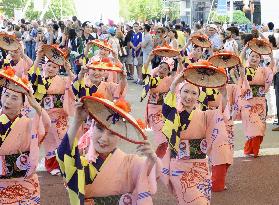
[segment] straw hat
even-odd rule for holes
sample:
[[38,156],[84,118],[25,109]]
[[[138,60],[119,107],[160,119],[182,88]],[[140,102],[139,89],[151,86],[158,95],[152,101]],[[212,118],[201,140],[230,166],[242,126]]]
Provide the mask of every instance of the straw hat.
[[120,99],[114,102],[103,98],[103,95],[99,93],[96,93],[91,96],[85,96],[80,99],[84,104],[84,105],[88,110],[90,115],[95,121],[103,126],[114,134],[123,139],[129,142],[136,144],[141,144],[143,140],[147,138],[144,132],[145,125],[141,120],[137,120],[132,116],[128,113],[131,111],[130,105],[124,100]]
[[272,53],[272,49],[269,43],[269,42],[266,41],[261,39],[254,38],[253,40],[252,38],[252,40],[248,42],[248,47],[253,51],[261,55],[270,55],[268,54]]
[[97,39],[93,40],[90,42],[94,45],[95,45],[100,48],[103,48],[111,52],[113,52],[112,45],[107,42],[109,41],[105,40],[102,40],[104,41]]
[[228,68],[233,67],[237,65],[241,62],[239,57],[233,53],[225,52],[219,52],[221,53],[217,53],[210,57],[208,60],[214,66],[220,68]]
[[4,32],[0,33],[0,47],[4,49],[4,50],[13,51],[18,50],[20,47],[21,46],[19,41],[17,40],[15,35],[10,35],[6,33],[2,33]]
[[122,67],[124,66],[120,63],[114,63],[108,58],[104,58],[99,61],[94,61],[90,64],[86,65],[88,67],[86,68],[93,69],[104,70],[111,71],[120,72],[118,73],[123,72]]
[[175,57],[179,55],[180,54],[179,50],[173,48],[167,44],[162,45],[164,46],[157,46],[153,51],[154,54],[159,56],[168,57]]
[[0,85],[1,87],[5,87],[16,92],[23,93],[29,92],[31,87],[30,83],[29,82],[26,78],[21,78],[15,75],[16,71],[11,67],[6,67],[0,70]]
[[205,48],[209,48],[211,46],[211,42],[209,41],[208,36],[201,34],[195,34],[193,35],[192,35],[190,39],[192,43],[193,44],[200,47]]
[[190,64],[184,71],[184,76],[185,80],[192,84],[193,84],[200,87],[214,88],[221,87],[227,83],[227,77],[226,72],[224,68],[217,68],[207,61],[204,61],[193,64]]
[[43,45],[43,49],[46,56],[50,61],[60,66],[62,66],[64,65],[64,61],[68,56],[69,52],[65,49],[63,49],[59,48],[59,45],[55,44],[51,45]]

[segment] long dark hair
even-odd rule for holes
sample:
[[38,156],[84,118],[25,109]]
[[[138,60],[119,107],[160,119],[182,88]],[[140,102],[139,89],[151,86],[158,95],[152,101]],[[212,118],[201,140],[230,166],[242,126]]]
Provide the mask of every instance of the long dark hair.
[[268,37],[269,41],[272,45],[273,47],[277,48],[276,39],[274,35],[269,35]]

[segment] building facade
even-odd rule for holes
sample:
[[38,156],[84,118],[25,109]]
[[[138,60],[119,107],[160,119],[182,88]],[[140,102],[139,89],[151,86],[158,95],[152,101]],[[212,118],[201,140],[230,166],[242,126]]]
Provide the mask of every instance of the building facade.
[[[192,25],[196,22],[201,21],[205,23],[207,22],[209,14],[211,9],[216,9],[218,2],[218,0],[180,0],[180,9],[181,19],[187,23],[185,24]],[[261,24],[261,0],[254,0],[254,8],[253,22],[256,24]],[[243,0],[234,0],[234,10],[243,10]],[[246,15],[250,20],[251,16],[251,15],[249,11],[248,12],[247,10]],[[227,5],[228,3],[228,10],[230,7],[230,0],[228,0]]]

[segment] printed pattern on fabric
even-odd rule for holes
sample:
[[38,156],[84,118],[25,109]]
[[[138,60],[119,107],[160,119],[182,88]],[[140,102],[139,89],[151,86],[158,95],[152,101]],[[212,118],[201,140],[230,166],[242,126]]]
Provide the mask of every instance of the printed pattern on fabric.
[[28,78],[32,86],[34,92],[34,96],[38,102],[42,102],[41,101],[45,96],[47,93],[47,91],[52,82],[52,78],[45,78],[41,75],[41,71],[39,67],[36,68],[35,69],[33,65],[28,72]]
[[212,183],[211,179],[207,179],[203,182],[205,183],[201,183],[197,185],[197,187],[203,194],[207,199],[209,202],[211,199],[211,191]]
[[115,195],[115,196],[99,197],[94,197],[94,205],[118,205],[121,197],[123,195]]
[[199,102],[201,106],[201,110],[204,111],[208,110],[209,108],[208,102],[209,103],[211,101],[215,101],[220,92],[219,93],[218,89],[208,88],[204,88],[204,87],[200,90],[199,101]]
[[106,161],[110,159],[111,154],[104,160],[99,156],[95,162],[89,164],[85,157],[81,156],[79,152],[78,147],[77,139],[75,139],[72,150],[70,147],[68,135],[66,134],[60,145],[57,150],[56,156],[59,164],[62,175],[65,180],[67,184],[67,188],[69,195],[71,205],[75,205],[77,204],[84,205],[85,199],[85,185],[92,184],[95,178],[100,170],[102,166]]
[[30,152],[28,151],[29,152],[24,152],[19,154],[7,155],[4,156],[5,174],[6,175],[0,175],[0,179],[8,179],[24,177],[29,169],[30,167],[28,164],[28,159]]
[[[169,143],[171,152],[171,157],[175,159],[179,151],[180,139],[180,135],[181,131],[186,130],[190,123],[194,112],[196,111],[194,110],[190,113],[186,112],[185,110],[179,113],[176,108],[176,97],[174,93],[169,92],[166,97],[163,104],[162,111],[163,115],[165,119],[163,129],[162,128],[163,133],[166,137]],[[200,148],[200,144],[202,140],[189,140],[190,144],[190,157],[193,158],[197,157],[200,158],[205,158],[205,154],[201,152]]]
[[248,81],[252,81],[256,74],[257,69],[250,67],[246,67],[245,69],[246,77]]
[[41,105],[45,110],[48,110],[54,108],[63,108],[64,95],[62,94],[54,94],[50,95],[45,95],[42,100]]
[[[37,181],[33,179],[24,179],[25,180],[21,183],[17,183],[15,180],[15,183],[6,187],[0,187],[0,204],[6,205],[18,203],[20,205],[35,205],[40,204],[39,187],[39,185]],[[23,182],[24,184],[29,185],[27,186],[23,186]]]
[[72,85],[72,89],[74,94],[77,100],[78,99],[79,99],[84,96],[90,96],[94,93],[97,92],[98,87],[95,85],[90,86],[92,87],[88,87],[85,83],[84,78],[80,83],[77,76],[73,81]]
[[[253,105],[248,104],[244,106],[244,109],[248,110],[249,114],[249,119],[248,117],[249,122],[254,124],[254,123],[258,122],[258,119],[260,119],[264,124],[266,119],[265,105],[264,105],[260,103],[257,103]],[[256,118],[254,117],[257,116]]]
[[[180,179],[180,183],[182,188],[183,200],[184,198],[185,203],[190,204],[194,202],[202,197],[206,199],[208,201],[210,201],[211,197],[211,181],[208,177],[209,170],[206,162],[194,162],[193,161],[192,166],[189,170],[183,172],[183,173]],[[187,191],[192,189],[196,189],[199,190],[201,194],[192,197],[196,197],[188,200],[187,195]]]
[[3,113],[0,117],[0,147],[1,147],[6,138],[9,134],[13,127],[16,123],[22,116],[21,113],[13,122],[9,120],[7,116],[4,114]]
[[162,113],[159,111],[153,114],[149,114],[148,119],[149,120],[150,119],[151,120],[153,124],[158,124],[162,122]]
[[255,85],[250,85],[252,92],[253,97],[263,97],[265,96],[264,87],[265,86]]
[[[143,65],[142,69],[142,73],[143,79],[144,84],[141,96],[141,101],[140,99],[141,103],[148,94],[151,88],[156,88],[159,84],[161,82],[162,78],[158,77],[152,77],[150,73],[150,69],[145,69]],[[156,104],[156,102],[153,102],[155,100],[149,99],[149,101],[151,100],[152,102],[151,104]],[[152,97],[158,101],[158,97],[156,96]],[[162,100],[161,101],[162,103]]]
[[190,64],[197,62],[192,58],[187,57],[189,56],[185,56],[182,61],[183,64],[186,69],[189,65]]

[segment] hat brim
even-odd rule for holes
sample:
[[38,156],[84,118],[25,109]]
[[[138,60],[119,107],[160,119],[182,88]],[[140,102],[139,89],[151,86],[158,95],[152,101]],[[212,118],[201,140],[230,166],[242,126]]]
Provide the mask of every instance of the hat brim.
[[30,88],[26,85],[19,79],[17,80],[13,78],[18,78],[17,76],[11,77],[7,75],[2,72],[0,72],[0,86],[12,90],[16,92],[22,93],[26,94],[25,93],[30,91]]
[[[89,114],[95,121],[103,126],[110,131],[115,135],[129,142],[136,144],[142,144],[143,142],[142,141],[147,139],[147,138],[143,131],[139,126],[134,118],[128,113],[127,113],[120,108],[114,105],[114,103],[106,99],[96,97],[92,96],[85,96],[81,98],[81,100],[84,104],[84,106],[88,109],[89,113]],[[108,120],[109,116],[113,115],[115,112],[125,120],[120,119],[116,124],[111,123],[110,124]],[[141,138],[139,139],[132,139],[131,135],[135,136],[135,134]]]
[[105,66],[100,65],[96,65],[90,64],[85,66],[88,67],[86,68],[100,70],[109,71],[113,71],[118,73],[122,73],[124,71],[120,68],[115,66],[110,67],[103,65]]
[[63,66],[64,64],[65,59],[65,55],[62,51],[51,45],[44,45],[43,48],[45,56],[52,62],[55,64],[60,65],[58,66]]
[[14,37],[10,35],[6,34],[0,34],[0,47],[5,50],[12,51],[18,50],[20,47],[21,46],[19,41]]
[[111,52],[113,52],[113,49],[111,47],[104,45],[101,41],[99,42],[93,40],[92,43],[94,45],[100,48],[103,48]]
[[233,67],[240,64],[241,62],[239,57],[233,54],[227,53],[219,53],[210,57],[208,60],[214,66],[220,68],[228,68]]
[[268,54],[272,53],[272,49],[270,45],[268,43],[258,39],[254,39],[256,40],[252,40],[248,42],[248,47],[253,51],[261,55],[270,55]]
[[208,48],[211,47],[211,42],[207,39],[203,37],[199,36],[192,36],[191,39],[192,44],[196,45],[196,46],[204,48]]
[[202,87],[212,88],[216,88],[224,86],[227,82],[227,76],[225,70],[221,68],[217,68],[213,66],[201,65],[193,65],[189,67],[187,67],[184,71],[184,79],[188,82],[197,86]]
[[153,53],[158,56],[169,57],[175,57],[179,55],[181,53],[178,50],[166,48],[157,48],[153,50]]

